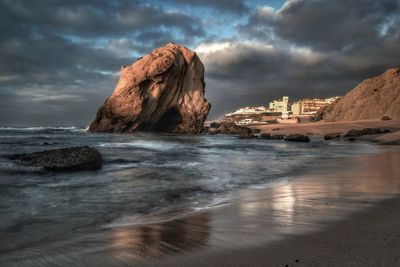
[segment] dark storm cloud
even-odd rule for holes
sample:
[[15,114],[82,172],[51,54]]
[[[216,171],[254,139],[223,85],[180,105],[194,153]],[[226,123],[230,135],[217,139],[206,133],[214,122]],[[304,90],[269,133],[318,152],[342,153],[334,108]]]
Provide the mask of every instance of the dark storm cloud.
[[207,7],[212,8],[215,10],[225,12],[230,12],[240,14],[242,14],[248,11],[249,9],[248,5],[246,4],[244,0],[171,0],[169,1],[174,2],[179,4],[183,4],[195,6]]
[[45,0],[40,2],[29,0],[5,0],[0,5],[2,12],[2,19],[4,23],[2,28],[6,33],[10,35],[32,31],[44,31],[48,33],[76,35],[86,37],[101,37],[121,35],[128,35],[139,30],[154,29],[162,27],[174,27],[181,30],[184,34],[197,35],[203,35],[204,31],[196,19],[185,15],[179,12],[168,12],[160,7],[141,3],[137,1],[118,0],[112,1],[103,0],[93,1],[57,1]]
[[354,0],[350,1],[344,0],[337,0],[333,1],[323,0],[311,0],[307,1],[301,0],[291,0],[286,3],[281,10],[275,12],[267,7],[257,9],[251,17],[248,24],[243,28],[245,31],[270,33],[271,30],[279,38],[289,41],[298,45],[307,46],[320,50],[353,50],[360,47],[378,45],[382,38],[391,32],[398,32],[399,28],[398,19],[400,12],[400,1],[396,0]]
[[[59,68],[68,72],[67,68],[93,69],[99,70],[116,70],[115,63],[120,62],[129,63],[128,59],[117,60],[116,49],[107,52],[106,47],[101,47],[101,40],[110,37],[107,42],[111,45],[124,45],[132,51],[143,52],[144,48],[153,49],[152,45],[173,40],[169,31],[158,30],[164,27],[169,27],[190,36],[203,36],[203,30],[201,26],[195,19],[177,12],[166,12],[162,8],[145,5],[141,5],[134,1],[68,1],[42,1],[39,6],[36,1],[6,1],[0,3],[1,16],[0,33],[0,55],[2,59],[0,66],[3,75],[10,73],[18,75],[27,75],[37,72],[53,72]],[[130,36],[137,37],[138,43],[126,38]],[[152,36],[145,36],[152,32]]]

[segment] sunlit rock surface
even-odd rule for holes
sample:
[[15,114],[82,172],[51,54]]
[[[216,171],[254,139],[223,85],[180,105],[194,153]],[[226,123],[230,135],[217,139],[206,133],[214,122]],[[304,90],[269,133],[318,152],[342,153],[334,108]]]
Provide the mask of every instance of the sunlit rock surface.
[[170,42],[165,46],[157,49],[127,67],[122,66],[120,79],[113,93],[98,111],[95,120],[91,123],[89,131],[100,132],[133,132],[138,130],[177,133],[197,133],[201,132],[211,106],[205,98],[204,67],[197,54],[187,48]]
[[364,81],[348,93],[342,98],[328,106],[317,115],[318,118],[327,121],[349,121],[369,119],[380,119],[384,117],[390,118],[396,120],[400,120],[400,67],[388,70],[383,74],[377,77],[371,78]]

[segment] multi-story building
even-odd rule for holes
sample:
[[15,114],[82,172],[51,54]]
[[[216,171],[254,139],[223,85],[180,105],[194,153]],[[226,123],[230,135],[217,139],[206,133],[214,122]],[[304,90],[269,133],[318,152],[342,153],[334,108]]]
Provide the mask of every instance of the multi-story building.
[[337,97],[333,97],[324,99],[303,99],[293,103],[291,107],[291,108],[293,115],[311,115],[315,114],[318,110],[330,104],[340,98],[339,96],[335,96]]
[[296,101],[298,102],[294,102],[291,106],[292,114],[295,115],[300,115],[302,112],[302,105],[301,101]]
[[273,101],[269,103],[269,111],[276,112],[282,112],[282,113],[286,112],[290,110],[289,103],[289,98],[288,96],[284,96],[282,99],[276,100]]

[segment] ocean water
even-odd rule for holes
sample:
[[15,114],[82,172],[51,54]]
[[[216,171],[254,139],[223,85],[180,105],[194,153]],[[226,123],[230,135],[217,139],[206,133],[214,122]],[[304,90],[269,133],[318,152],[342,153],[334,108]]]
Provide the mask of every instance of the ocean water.
[[34,152],[50,149],[86,145],[95,147],[102,153],[104,161],[102,169],[97,171],[62,173],[45,172],[39,168],[22,167],[0,158],[0,257],[24,250],[37,252],[43,243],[52,247],[62,244],[65,248],[87,240],[76,240],[77,236],[91,236],[91,240],[101,241],[103,232],[113,228],[134,225],[143,225],[180,218],[198,213],[216,206],[229,203],[232,194],[243,189],[255,190],[276,186],[296,178],[298,174],[317,166],[320,161],[375,152],[378,148],[369,144],[316,140],[309,143],[293,143],[281,141],[259,140],[243,140],[227,135],[189,135],[185,136],[165,134],[139,133],[133,134],[110,134],[88,133],[84,128],[70,127],[42,127],[20,128],[2,127],[0,131],[0,155]]

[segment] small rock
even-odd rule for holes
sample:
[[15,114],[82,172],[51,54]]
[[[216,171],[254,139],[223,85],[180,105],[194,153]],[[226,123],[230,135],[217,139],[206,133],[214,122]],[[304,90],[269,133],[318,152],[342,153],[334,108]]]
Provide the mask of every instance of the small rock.
[[363,135],[362,130],[359,130],[353,129],[349,131],[343,136],[346,137],[358,137]]
[[310,141],[309,137],[301,134],[291,134],[287,136],[283,139],[286,141],[301,142],[308,142]]
[[341,137],[341,133],[329,133],[325,135],[324,138],[326,140],[336,139]]
[[237,137],[240,139],[251,139],[256,138],[258,137],[252,134],[242,133],[244,134],[241,134]]
[[347,141],[351,141],[352,142],[357,140],[353,137],[351,137],[347,139],[349,140]]
[[270,133],[262,133],[260,136],[261,139],[271,140],[272,138]]
[[282,140],[287,136],[278,134],[276,135],[271,135],[271,140]]
[[381,129],[377,128],[365,128],[361,130],[362,135],[370,135],[379,134],[381,133]]
[[218,134],[218,133],[222,134],[226,134],[245,135],[253,133],[251,132],[253,131],[249,128],[237,125],[235,123],[231,122],[223,122],[222,124],[221,122],[218,128],[211,127],[208,129],[208,133],[211,134]]
[[377,134],[390,133],[391,131],[387,129],[373,128],[365,128],[361,130],[359,130],[353,129],[347,132],[344,136],[345,137],[358,137],[364,135],[372,135]]
[[387,116],[384,116],[380,119],[383,121],[391,120],[391,118]]

